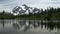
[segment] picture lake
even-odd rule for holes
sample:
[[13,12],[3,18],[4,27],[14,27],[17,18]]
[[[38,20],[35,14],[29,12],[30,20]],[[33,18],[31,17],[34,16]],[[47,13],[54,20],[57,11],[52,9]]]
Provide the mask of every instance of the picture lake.
[[49,21],[47,20],[24,20],[14,19],[10,19],[6,20],[8,19],[2,19],[4,20],[0,20],[0,34],[60,34],[60,21],[58,20]]

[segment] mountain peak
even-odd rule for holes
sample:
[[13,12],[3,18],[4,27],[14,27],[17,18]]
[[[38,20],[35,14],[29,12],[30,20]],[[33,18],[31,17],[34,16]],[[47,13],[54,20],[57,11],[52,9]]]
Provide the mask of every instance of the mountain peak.
[[21,5],[24,6],[28,6],[25,4]]
[[25,12],[30,13],[35,13],[39,11],[38,8],[34,8],[33,10],[33,8],[28,6],[25,4],[21,5],[23,6],[17,6],[14,8],[13,9],[13,13],[25,14],[27,13]]

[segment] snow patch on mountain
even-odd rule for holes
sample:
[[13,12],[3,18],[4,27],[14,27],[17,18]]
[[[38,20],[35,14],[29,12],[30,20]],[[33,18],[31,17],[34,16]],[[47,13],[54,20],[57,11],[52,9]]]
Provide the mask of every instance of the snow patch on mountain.
[[30,7],[25,4],[21,6],[17,6],[13,8],[12,12],[16,15],[20,15],[32,13],[32,14],[37,13],[40,11],[38,8],[34,8]]

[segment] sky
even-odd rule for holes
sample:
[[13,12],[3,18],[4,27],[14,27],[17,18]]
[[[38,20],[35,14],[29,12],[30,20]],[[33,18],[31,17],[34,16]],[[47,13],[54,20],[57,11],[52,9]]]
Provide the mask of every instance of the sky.
[[12,11],[12,9],[16,6],[20,6],[24,4],[25,4],[31,7],[35,7],[41,9],[41,8],[46,9],[48,7],[52,7],[57,8],[55,7],[60,7],[60,0],[0,0],[0,11],[3,11],[4,10],[8,12]]

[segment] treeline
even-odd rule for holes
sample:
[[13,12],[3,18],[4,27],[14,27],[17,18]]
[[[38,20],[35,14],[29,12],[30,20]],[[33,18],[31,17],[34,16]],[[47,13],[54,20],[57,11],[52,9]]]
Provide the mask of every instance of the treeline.
[[3,10],[4,11],[0,12],[0,19],[14,19],[14,15],[12,13],[6,12]]
[[[56,8],[50,7],[52,8],[48,8],[44,10],[42,9],[36,13],[32,14],[33,13],[29,13],[27,16],[26,14],[22,15],[18,15],[14,16],[12,13],[5,13],[5,11],[1,12],[0,15],[0,19],[33,19],[46,20],[60,20],[60,8]],[[36,9],[32,12],[37,11],[37,9]]]

